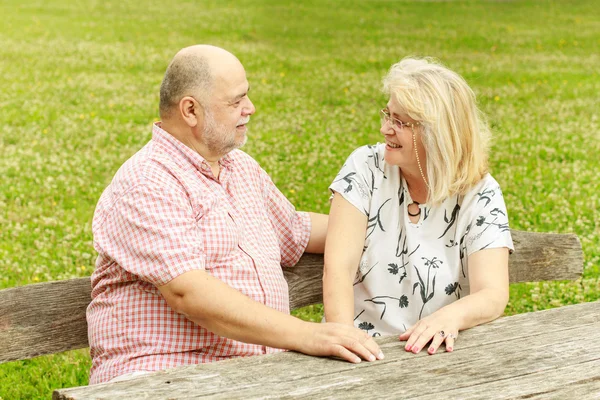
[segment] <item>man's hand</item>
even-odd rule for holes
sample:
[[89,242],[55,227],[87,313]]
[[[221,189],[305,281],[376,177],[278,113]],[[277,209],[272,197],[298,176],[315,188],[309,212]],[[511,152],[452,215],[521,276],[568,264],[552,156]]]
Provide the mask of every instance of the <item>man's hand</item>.
[[297,333],[297,342],[292,349],[305,354],[316,356],[329,356],[338,357],[353,363],[360,363],[362,359],[369,361],[382,360],[384,356],[376,342],[365,332],[357,328],[343,324],[333,323],[306,323],[303,330]]

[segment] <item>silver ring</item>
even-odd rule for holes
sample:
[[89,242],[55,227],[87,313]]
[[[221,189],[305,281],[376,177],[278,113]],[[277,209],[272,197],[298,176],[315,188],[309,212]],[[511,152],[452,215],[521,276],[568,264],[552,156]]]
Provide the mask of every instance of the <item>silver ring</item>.
[[456,339],[457,337],[457,336],[451,333],[447,335],[447,338],[452,339]]
[[438,334],[443,338],[447,337],[446,336],[445,332],[442,330],[443,331],[439,331]]

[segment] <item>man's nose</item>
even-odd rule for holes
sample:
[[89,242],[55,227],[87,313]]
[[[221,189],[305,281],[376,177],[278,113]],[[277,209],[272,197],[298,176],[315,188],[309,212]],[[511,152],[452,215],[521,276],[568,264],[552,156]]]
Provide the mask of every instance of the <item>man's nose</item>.
[[251,100],[248,97],[248,102],[243,109],[244,116],[245,115],[250,115],[254,114],[256,110]]

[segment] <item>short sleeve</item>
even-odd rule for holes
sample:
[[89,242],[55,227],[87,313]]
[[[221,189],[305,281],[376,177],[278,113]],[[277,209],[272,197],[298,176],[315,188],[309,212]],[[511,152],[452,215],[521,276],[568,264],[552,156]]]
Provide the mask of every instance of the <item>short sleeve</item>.
[[333,181],[329,188],[332,192],[336,192],[353,205],[362,213],[368,216],[372,197],[370,188],[374,179],[374,173],[369,166],[369,162],[379,156],[368,146],[364,146],[356,150],[350,155]]
[[266,193],[266,200],[268,215],[277,237],[280,250],[281,260],[281,265],[285,267],[290,267],[295,265],[303,254],[309,241],[311,230],[311,223],[309,214],[304,212],[297,212],[295,208],[291,203],[275,185],[265,171],[260,169],[264,184],[264,193]]
[[100,225],[94,231],[94,243],[124,270],[156,286],[161,286],[187,271],[205,268],[205,257],[202,238],[190,204],[186,200],[184,196],[179,196],[175,193],[165,193],[144,185],[139,185],[132,188],[117,200]]
[[472,206],[474,210],[471,214],[472,218],[467,236],[466,247],[468,255],[484,249],[505,247],[509,249],[512,254],[514,247],[510,232],[507,211],[503,196],[500,187],[494,179],[489,176],[486,183],[474,194]]

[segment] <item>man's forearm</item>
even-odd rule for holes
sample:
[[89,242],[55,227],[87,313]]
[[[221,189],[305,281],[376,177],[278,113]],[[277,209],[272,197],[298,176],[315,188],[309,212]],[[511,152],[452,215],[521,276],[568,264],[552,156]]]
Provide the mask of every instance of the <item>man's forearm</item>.
[[[276,348],[297,349],[297,340],[307,323],[287,314],[280,312],[253,300],[214,277],[204,271],[191,271],[186,273],[186,278],[184,282],[180,281],[178,290],[171,290],[166,297],[170,306],[197,324],[218,335],[243,342],[263,345]],[[195,290],[191,289],[191,285],[195,286]]]
[[308,213],[310,217],[311,221],[311,229],[310,238],[307,246],[305,252],[310,253],[314,253],[323,254],[325,247],[325,242],[327,231],[328,219],[328,215],[316,213]]

